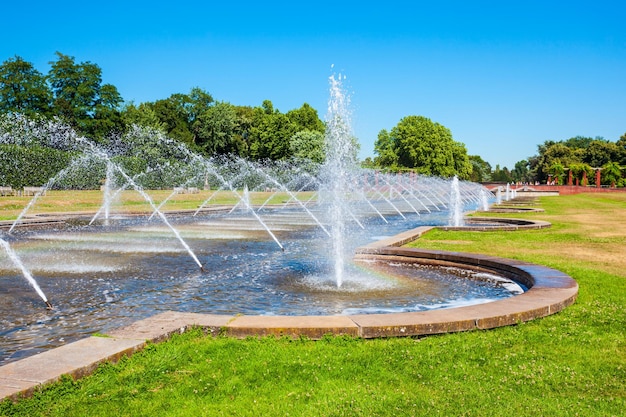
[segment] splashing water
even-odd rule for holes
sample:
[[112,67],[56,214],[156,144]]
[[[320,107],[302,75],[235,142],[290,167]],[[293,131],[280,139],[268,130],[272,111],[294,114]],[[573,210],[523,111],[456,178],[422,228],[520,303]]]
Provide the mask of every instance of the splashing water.
[[454,177],[451,183],[450,196],[450,214],[449,223],[451,226],[458,227],[463,226],[463,221],[462,204],[459,181],[457,176]]
[[344,249],[345,221],[347,217],[347,210],[346,206],[350,188],[349,176],[356,168],[355,148],[353,143],[350,124],[349,99],[344,92],[342,86],[342,76],[330,76],[330,96],[328,105],[327,126],[325,135],[326,155],[326,161],[323,168],[326,173],[326,186],[330,201],[330,232],[333,251],[335,279],[337,287],[341,287],[343,281],[345,257]]
[[4,239],[0,238],[0,246],[2,246],[8,255],[13,264],[20,270],[23,276],[29,284],[34,288],[37,293],[48,306],[50,306],[47,298],[43,292],[34,278],[29,271],[23,264],[20,259],[15,252],[8,243]]

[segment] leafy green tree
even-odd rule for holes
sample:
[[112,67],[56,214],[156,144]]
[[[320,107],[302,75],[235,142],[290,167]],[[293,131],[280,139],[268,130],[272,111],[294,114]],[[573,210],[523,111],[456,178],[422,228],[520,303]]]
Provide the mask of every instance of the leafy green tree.
[[152,103],[145,104],[153,111],[160,123],[166,135],[188,145],[193,145],[194,141],[194,136],[190,128],[188,121],[188,115],[179,104],[173,99],[162,99]]
[[307,131],[324,133],[325,129],[325,126],[323,122],[319,117],[317,111],[305,102],[299,109],[290,110],[286,114],[290,121],[294,124],[297,131]]
[[122,111],[122,118],[125,125],[128,126],[135,125],[159,130],[165,133],[165,125],[161,122],[156,113],[151,105],[147,103],[142,103],[137,106],[132,102],[128,102],[124,107]]
[[483,160],[481,156],[475,155],[469,155],[469,160],[472,166],[472,172],[470,176],[469,180],[475,182],[485,182],[491,180],[491,165],[487,162]]
[[588,148],[591,143],[595,140],[598,140],[602,138],[600,138],[592,139],[594,138],[580,136],[576,136],[576,137],[571,138],[563,142],[564,145],[569,147],[573,149],[584,149]]
[[27,116],[42,115],[49,115],[51,110],[52,93],[46,82],[45,76],[35,69],[31,63],[27,62],[17,55],[13,58],[10,58],[0,65],[0,112],[5,113],[19,113]]
[[572,177],[574,181],[578,178],[579,185],[587,186],[590,178],[594,175],[594,171],[592,167],[585,163],[573,163],[575,164],[570,164],[569,168],[572,173]]
[[57,52],[58,61],[50,62],[51,66],[48,77],[54,95],[53,108],[55,113],[80,132],[96,139],[101,139],[108,129],[120,129],[123,124],[119,107],[123,101],[115,86],[108,84],[102,85],[101,70],[97,65],[90,62],[76,64],[73,57]]
[[419,173],[444,177],[449,177],[456,175],[463,179],[469,178],[472,168],[464,145],[453,140],[450,130],[442,125],[422,116],[406,116],[388,133],[381,131],[375,146],[375,152],[382,158],[377,160],[382,165],[393,161],[394,156],[397,156],[397,167],[413,169]]
[[395,141],[392,138],[389,131],[383,129],[378,134],[375,144],[375,152],[377,155],[374,160],[374,164],[379,167],[385,167],[395,171],[399,165],[399,159],[397,153]]
[[505,167],[501,169],[499,164],[497,164],[494,170],[491,175],[492,181],[509,183],[514,181],[513,180],[512,175],[507,167]]
[[565,172],[565,167],[557,160],[556,159],[548,169],[548,174],[555,180],[557,185],[562,185],[563,183]]
[[168,98],[176,107],[179,113],[185,116],[188,124],[192,126],[199,116],[209,108],[213,104],[214,100],[210,93],[198,87],[193,87],[188,94],[183,94],[179,93],[173,94]]
[[219,102],[204,111],[197,119],[194,125],[194,131],[196,134],[196,143],[206,154],[210,156],[218,154],[232,154],[239,155],[245,148],[245,144],[242,139],[241,135],[238,135],[238,117],[235,107],[229,103],[225,102]]
[[366,157],[361,163],[361,167],[365,169],[375,169],[376,167],[374,160],[370,157]]
[[470,178],[472,171],[472,166],[469,160],[466,147],[462,142],[452,141],[451,145],[452,149],[452,155],[455,173],[459,178],[466,180]]
[[119,108],[123,100],[116,88],[110,84],[105,84],[101,86],[98,100],[96,101],[91,130],[92,135],[96,138],[103,138],[112,133],[121,133],[125,127],[121,112]]
[[293,135],[290,140],[290,152],[293,157],[301,159],[307,159],[317,163],[322,163],[325,161],[324,142],[324,134],[317,131],[302,130]]
[[615,143],[603,140],[593,140],[584,151],[582,161],[593,167],[600,167],[610,162],[618,160],[619,148],[617,144]]
[[575,153],[572,149],[561,142],[547,142],[542,146],[540,144],[539,149],[538,174],[541,180],[546,181],[549,175],[553,175],[553,167],[556,165],[563,167],[569,166],[571,164],[580,162],[580,159],[576,157]]
[[609,162],[602,167],[601,176],[602,184],[614,186],[616,185],[618,186],[622,185],[622,174],[620,165],[616,162]]
[[261,106],[255,109],[253,121],[249,134],[250,145],[249,154],[250,158],[257,160],[267,159],[274,160],[283,160],[291,157],[290,140],[293,135],[297,132],[297,127],[287,116],[274,109],[273,105],[270,100],[265,100]]
[[626,133],[623,135],[617,140],[616,145],[618,149],[618,154],[617,158],[620,165],[626,166]]
[[514,169],[511,171],[511,175],[513,182],[530,182],[532,179],[530,173],[529,166],[529,162],[526,160],[522,160],[515,163]]

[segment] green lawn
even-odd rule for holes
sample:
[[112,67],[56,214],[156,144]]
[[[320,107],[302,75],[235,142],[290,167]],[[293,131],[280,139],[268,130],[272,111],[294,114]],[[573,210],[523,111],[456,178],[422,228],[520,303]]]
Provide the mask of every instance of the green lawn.
[[313,416],[379,415],[398,416],[624,416],[626,408],[626,272],[624,250],[626,243],[626,193],[541,198],[541,206],[547,212],[511,215],[552,221],[550,229],[512,232],[454,232],[432,231],[413,244],[420,247],[486,253],[536,262],[562,270],[577,280],[581,290],[577,302],[556,315],[511,327],[427,337],[365,340],[331,336],[319,341],[266,338],[239,340],[222,337],[209,337],[196,330],[149,348],[115,365],[102,366],[91,376],[78,381],[67,379],[17,403],[1,402],[0,415],[31,416],[149,416],[290,415]]

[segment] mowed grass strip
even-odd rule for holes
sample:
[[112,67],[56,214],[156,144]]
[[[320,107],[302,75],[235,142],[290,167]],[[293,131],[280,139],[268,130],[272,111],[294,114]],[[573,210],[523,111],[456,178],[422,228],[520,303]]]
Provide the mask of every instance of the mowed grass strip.
[[[38,196],[26,213],[31,214],[75,212],[95,213],[102,207],[104,200],[104,192],[96,190],[48,190],[45,195]],[[243,194],[243,190],[221,190],[217,191],[201,190],[197,193],[178,193],[174,194],[172,190],[144,190],[146,194],[155,206],[159,206],[165,202],[161,209],[165,211],[172,210],[196,209],[201,206],[206,207],[237,204]],[[110,193],[113,197],[110,207],[111,213],[118,213],[137,212],[151,214],[154,209],[148,200],[139,192],[132,190],[125,190],[118,193],[114,190]],[[0,220],[15,220],[35,197],[29,196],[5,196],[0,198]],[[285,192],[255,191],[249,193],[251,205],[270,204],[282,205],[287,202],[295,202],[292,196]],[[292,195],[301,201],[306,201],[312,197],[313,192],[299,192]]]
[[603,253],[620,253],[625,241],[626,194],[587,195],[542,198],[540,202],[546,213],[515,214],[510,217],[532,217],[553,222],[550,229],[512,232],[431,232],[412,244],[419,247],[483,253],[526,260],[557,268],[573,276],[581,287],[577,302],[556,315],[506,328],[426,337],[365,340],[332,336],[319,341],[265,338],[240,340],[207,336],[197,329],[149,348],[115,365],[101,366],[93,375],[75,382],[68,378],[16,403],[6,401],[0,404],[0,415],[31,416],[133,416],[308,415],[339,416],[354,415],[531,416],[622,416],[626,407],[626,274],[619,266],[623,259],[618,256],[594,256]]

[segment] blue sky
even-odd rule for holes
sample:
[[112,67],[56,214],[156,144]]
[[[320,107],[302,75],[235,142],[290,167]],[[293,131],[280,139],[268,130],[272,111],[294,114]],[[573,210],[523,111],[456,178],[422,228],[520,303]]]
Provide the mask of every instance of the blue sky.
[[256,107],[268,98],[283,113],[307,102],[325,119],[331,75],[340,73],[346,77],[344,85],[351,96],[353,130],[361,144],[361,157],[373,156],[374,142],[380,129],[390,130],[406,115],[422,115],[451,129],[454,139],[465,144],[470,154],[479,155],[491,164],[512,168],[517,161],[536,154],[537,146],[547,140],[563,140],[579,135],[616,140],[626,132],[626,7],[622,1],[569,2],[553,1],[390,1],[373,3],[348,1],[318,2],[274,1],[270,2],[152,1],[129,1],[86,2],[52,1],[13,2],[3,5],[0,33],[0,62],[17,55],[34,64],[39,71],[47,73],[56,51],[75,57],[76,62],[90,61],[102,67],[103,82],[115,85],[126,101],[143,102],[165,98],[174,93],[185,93],[197,86],[211,93],[216,100]]

